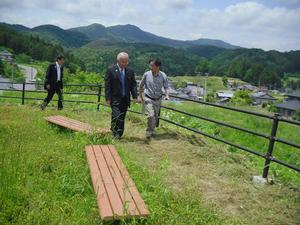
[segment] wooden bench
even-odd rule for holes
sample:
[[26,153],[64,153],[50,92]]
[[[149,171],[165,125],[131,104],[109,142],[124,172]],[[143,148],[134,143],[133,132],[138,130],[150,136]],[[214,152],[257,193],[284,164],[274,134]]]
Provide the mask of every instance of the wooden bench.
[[58,125],[62,127],[70,129],[74,131],[88,133],[98,133],[105,134],[110,132],[110,130],[102,128],[98,129],[94,127],[89,124],[85,123],[63,116],[55,115],[57,116],[53,116],[45,117],[45,119],[49,122]]
[[139,193],[133,181],[130,177],[127,170],[113,145],[90,145],[85,147],[88,162],[93,185],[93,187],[97,197],[97,201],[99,209],[99,213],[102,220],[110,220],[137,217],[145,217],[149,215],[149,212],[147,207]]

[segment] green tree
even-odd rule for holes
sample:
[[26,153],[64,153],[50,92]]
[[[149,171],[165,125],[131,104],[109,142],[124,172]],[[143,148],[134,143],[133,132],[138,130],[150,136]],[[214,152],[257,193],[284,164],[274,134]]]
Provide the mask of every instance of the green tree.
[[228,80],[227,76],[223,76],[222,79],[223,84],[226,88],[228,84]]
[[233,98],[231,98],[230,102],[236,105],[250,105],[252,102],[252,100],[250,96],[248,91],[244,91],[240,90],[242,91],[236,91],[234,94]]
[[196,72],[206,73],[209,72],[209,61],[206,59],[202,59],[198,64],[196,67]]
[[293,114],[292,118],[295,120],[300,121],[300,109],[299,109]]
[[19,63],[30,63],[32,59],[31,57],[23,53],[19,54],[16,56],[16,61]]

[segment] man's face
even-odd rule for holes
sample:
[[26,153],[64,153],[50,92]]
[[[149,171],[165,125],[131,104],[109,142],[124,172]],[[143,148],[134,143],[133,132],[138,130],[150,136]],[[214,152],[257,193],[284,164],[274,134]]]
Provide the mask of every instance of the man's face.
[[152,60],[149,64],[149,68],[153,71],[151,72],[157,72],[159,69],[160,68],[156,66]]
[[57,60],[59,65],[62,66],[64,64],[65,60],[63,59],[59,59]]
[[118,61],[119,66],[122,68],[122,69],[127,67],[128,63],[128,58],[124,57],[122,59],[121,57]]

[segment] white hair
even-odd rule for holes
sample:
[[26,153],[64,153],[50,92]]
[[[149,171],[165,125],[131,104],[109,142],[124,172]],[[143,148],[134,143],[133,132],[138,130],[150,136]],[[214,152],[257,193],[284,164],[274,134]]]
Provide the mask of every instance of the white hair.
[[130,59],[129,58],[129,57],[127,53],[125,52],[120,52],[117,56],[117,61],[118,61],[122,58]]

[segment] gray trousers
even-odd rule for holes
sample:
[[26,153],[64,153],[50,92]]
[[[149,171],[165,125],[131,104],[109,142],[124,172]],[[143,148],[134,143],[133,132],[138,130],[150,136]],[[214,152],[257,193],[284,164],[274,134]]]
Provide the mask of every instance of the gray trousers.
[[151,137],[154,133],[159,114],[159,111],[161,103],[161,99],[159,100],[154,100],[150,99],[147,97],[145,97],[145,112],[147,119],[147,126],[146,135],[147,137]]

